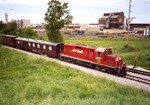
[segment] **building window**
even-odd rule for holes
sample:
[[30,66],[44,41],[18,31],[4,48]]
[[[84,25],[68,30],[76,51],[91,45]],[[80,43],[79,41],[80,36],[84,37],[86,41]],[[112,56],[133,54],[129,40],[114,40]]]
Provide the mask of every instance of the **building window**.
[[50,45],[49,48],[50,52],[52,49],[52,47]]
[[100,58],[101,54],[100,52],[99,52],[97,52],[97,56],[99,56]]
[[47,46],[43,45],[43,49],[46,49],[46,47]]
[[41,45],[37,44],[37,48],[40,48],[40,46]]
[[33,42],[32,46],[35,47],[35,44]]
[[119,22],[122,22],[122,18],[121,19],[120,17]]
[[28,43],[28,46],[31,46],[31,43]]

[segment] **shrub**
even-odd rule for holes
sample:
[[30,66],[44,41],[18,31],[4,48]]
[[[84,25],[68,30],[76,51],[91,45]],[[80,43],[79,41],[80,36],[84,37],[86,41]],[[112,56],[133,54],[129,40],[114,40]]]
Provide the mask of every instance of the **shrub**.
[[124,47],[120,50],[123,52],[132,52],[138,50],[133,47],[134,46],[128,45],[124,45]]

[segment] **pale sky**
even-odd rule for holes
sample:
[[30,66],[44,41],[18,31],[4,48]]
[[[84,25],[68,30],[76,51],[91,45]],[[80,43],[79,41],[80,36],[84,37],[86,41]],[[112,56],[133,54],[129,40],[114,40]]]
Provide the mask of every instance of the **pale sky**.
[[[68,2],[69,10],[70,10],[70,14],[74,17],[73,22],[74,23],[86,24],[91,23],[98,23],[98,19],[103,16],[103,13],[112,12],[119,12],[123,11],[124,12],[126,17],[128,17],[128,4],[129,0],[59,0],[63,3],[64,2]],[[48,5],[46,4],[51,0],[0,0],[0,22],[2,19],[4,23],[5,21],[5,13],[8,13],[8,18],[10,22],[13,19],[27,19],[31,21],[31,23],[37,24],[35,23],[40,23],[44,22],[45,13],[46,13]],[[132,0],[131,17],[135,17],[137,18],[133,20],[132,23],[150,23],[150,0]]]

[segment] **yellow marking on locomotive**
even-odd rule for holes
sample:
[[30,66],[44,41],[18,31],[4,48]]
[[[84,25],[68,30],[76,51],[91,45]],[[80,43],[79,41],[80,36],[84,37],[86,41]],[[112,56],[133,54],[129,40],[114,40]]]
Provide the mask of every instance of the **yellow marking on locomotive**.
[[100,59],[97,60],[98,64],[100,64],[101,63]]

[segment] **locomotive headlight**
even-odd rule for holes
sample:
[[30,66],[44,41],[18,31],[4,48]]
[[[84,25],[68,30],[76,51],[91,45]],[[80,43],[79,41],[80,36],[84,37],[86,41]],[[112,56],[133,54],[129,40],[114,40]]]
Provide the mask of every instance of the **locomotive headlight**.
[[121,57],[117,57],[116,60],[117,61],[121,60]]

